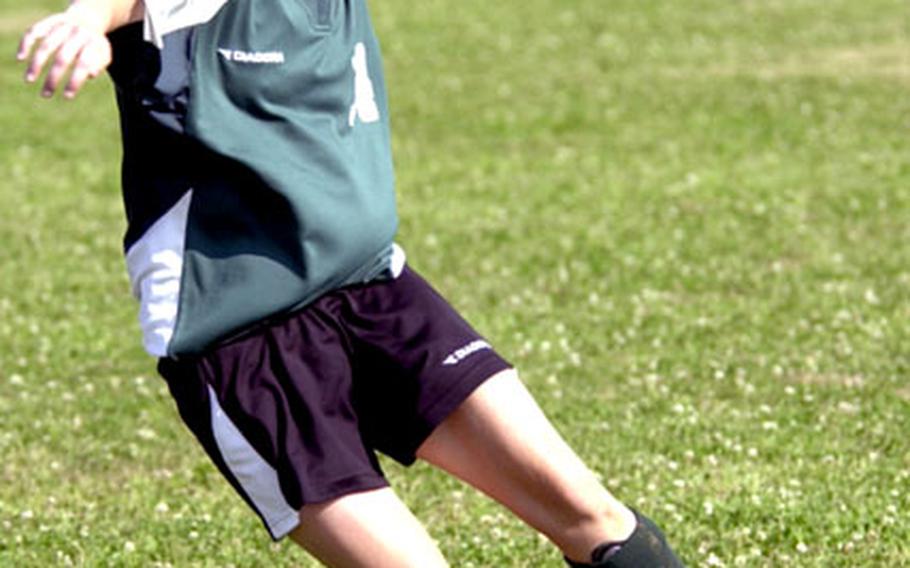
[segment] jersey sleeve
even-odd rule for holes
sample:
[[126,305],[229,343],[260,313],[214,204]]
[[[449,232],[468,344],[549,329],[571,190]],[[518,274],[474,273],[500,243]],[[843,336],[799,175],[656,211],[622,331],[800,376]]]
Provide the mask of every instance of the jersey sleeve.
[[230,0],[144,0],[145,9],[144,26],[144,39],[159,48],[163,48],[163,39],[165,35],[178,30],[207,22],[213,18],[217,12]]

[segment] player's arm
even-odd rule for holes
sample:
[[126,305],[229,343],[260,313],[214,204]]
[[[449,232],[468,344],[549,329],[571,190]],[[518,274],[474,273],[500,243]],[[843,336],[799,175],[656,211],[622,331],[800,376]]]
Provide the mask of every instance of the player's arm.
[[111,47],[106,37],[106,33],[133,21],[141,20],[143,13],[142,0],[73,0],[67,10],[39,20],[25,32],[19,46],[16,59],[27,62],[26,81],[31,83],[36,81],[44,68],[48,65],[48,71],[41,94],[46,97],[52,96],[61,84],[68,70],[73,69],[62,93],[68,98],[74,97],[87,80],[100,74],[111,62]]

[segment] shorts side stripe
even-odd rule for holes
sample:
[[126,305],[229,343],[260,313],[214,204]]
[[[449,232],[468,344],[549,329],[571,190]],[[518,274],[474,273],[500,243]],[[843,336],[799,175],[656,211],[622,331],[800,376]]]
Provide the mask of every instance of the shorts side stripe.
[[279,540],[299,524],[298,512],[287,503],[280,488],[276,470],[264,460],[261,456],[243,436],[221,407],[211,386],[207,386],[209,392],[211,424],[215,441],[226,465],[252,502],[265,523],[273,539]]

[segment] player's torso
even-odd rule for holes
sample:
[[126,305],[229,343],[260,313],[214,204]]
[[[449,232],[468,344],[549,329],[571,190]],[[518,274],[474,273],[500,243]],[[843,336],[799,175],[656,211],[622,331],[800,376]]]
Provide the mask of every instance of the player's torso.
[[[230,0],[208,20],[166,33],[159,53],[160,71],[137,85],[135,69],[123,64],[112,72],[118,85],[124,124],[124,193],[130,225],[126,246],[134,288],[143,303],[146,344],[154,354],[194,352],[215,339],[268,316],[305,303],[331,289],[375,277],[386,269],[396,225],[387,105],[378,47],[363,0]],[[179,289],[165,300],[175,305],[173,318],[156,318],[154,314],[170,311],[147,307],[163,274]],[[157,242],[169,241],[168,250],[180,256],[180,262],[163,267],[155,263]],[[170,239],[175,227],[186,227],[181,240]],[[160,226],[168,227],[163,239]]]

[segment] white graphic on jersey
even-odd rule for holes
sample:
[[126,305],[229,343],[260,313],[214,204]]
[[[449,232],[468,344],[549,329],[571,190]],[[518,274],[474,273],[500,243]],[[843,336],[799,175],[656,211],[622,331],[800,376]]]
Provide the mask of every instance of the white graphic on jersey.
[[225,60],[242,63],[261,64],[283,64],[285,61],[284,53],[279,51],[258,52],[250,52],[238,50],[222,48],[218,48],[218,52]]
[[355,45],[354,53],[351,62],[355,75],[354,79],[355,97],[349,115],[349,126],[353,128],[358,117],[362,123],[370,123],[378,121],[380,117],[379,109],[376,103],[373,85],[369,76],[365,46],[361,41]]
[[184,266],[185,237],[193,191],[189,189],[174,206],[157,220],[126,252],[126,261],[134,295],[140,300],[139,320],[143,332],[145,349],[153,356],[165,357],[177,324],[182,275]]
[[476,340],[456,350],[445,358],[442,364],[447,366],[456,365],[474,353],[486,349],[491,349],[491,346],[486,341],[480,340]]

